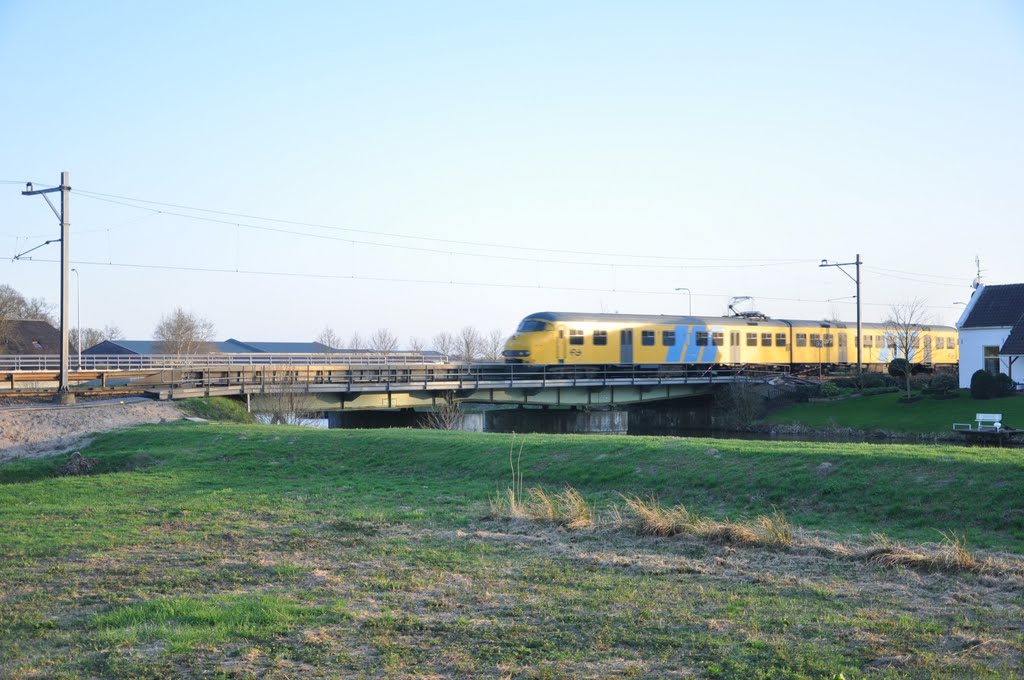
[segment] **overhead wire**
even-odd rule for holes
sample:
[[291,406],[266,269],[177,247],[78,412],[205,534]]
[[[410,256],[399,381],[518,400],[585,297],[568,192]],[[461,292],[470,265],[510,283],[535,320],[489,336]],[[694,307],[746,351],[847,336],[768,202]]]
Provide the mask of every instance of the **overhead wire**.
[[[233,274],[254,276],[285,277],[327,280],[347,280],[415,284],[449,285],[485,288],[500,288],[525,290],[534,289],[576,292],[633,294],[675,296],[675,291],[608,288],[517,283],[505,283],[478,281],[461,281],[453,279],[425,279],[402,277],[387,277],[350,274],[326,274],[322,273],[240,269],[225,267],[209,267],[81,260],[74,260],[70,264],[82,266],[92,266],[200,273]],[[806,303],[829,303],[837,300],[764,296],[756,296],[758,300]],[[694,297],[717,298],[727,298],[732,296],[718,293],[697,293]],[[35,258],[27,261],[39,263],[60,263],[59,259]],[[889,307],[886,303],[861,303],[866,306]],[[929,309],[947,309],[947,306],[925,305]]]

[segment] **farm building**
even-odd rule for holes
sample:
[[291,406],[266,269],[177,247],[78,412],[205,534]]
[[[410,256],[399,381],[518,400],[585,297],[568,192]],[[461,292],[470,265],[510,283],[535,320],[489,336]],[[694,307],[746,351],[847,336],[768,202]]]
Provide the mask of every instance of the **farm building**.
[[971,376],[978,370],[983,369],[994,374],[1005,373],[1017,382],[1024,380],[1024,362],[1017,362],[1024,353],[1024,284],[1008,284],[1004,285],[979,285],[972,296],[957,324],[960,344],[959,363],[959,378],[961,389],[970,387]]

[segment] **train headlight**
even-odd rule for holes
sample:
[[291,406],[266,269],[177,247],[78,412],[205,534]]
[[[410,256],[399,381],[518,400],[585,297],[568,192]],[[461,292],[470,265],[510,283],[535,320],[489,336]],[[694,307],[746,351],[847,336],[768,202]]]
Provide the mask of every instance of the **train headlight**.
[[502,356],[511,358],[514,357],[527,357],[531,354],[529,350],[503,350]]

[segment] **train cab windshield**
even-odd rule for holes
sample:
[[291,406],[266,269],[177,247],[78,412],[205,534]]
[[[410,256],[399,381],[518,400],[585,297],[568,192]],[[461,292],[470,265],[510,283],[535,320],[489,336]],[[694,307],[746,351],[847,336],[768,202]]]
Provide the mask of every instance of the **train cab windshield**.
[[533,332],[546,330],[547,324],[543,321],[532,319],[524,319],[519,325],[516,332]]

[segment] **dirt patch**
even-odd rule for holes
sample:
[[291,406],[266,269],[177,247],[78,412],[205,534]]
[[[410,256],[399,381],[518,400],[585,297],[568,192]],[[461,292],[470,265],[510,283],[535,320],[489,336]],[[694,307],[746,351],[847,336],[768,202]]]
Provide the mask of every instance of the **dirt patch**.
[[0,463],[19,458],[35,458],[63,453],[86,446],[89,442],[88,435],[143,424],[164,422],[183,418],[183,413],[173,404],[142,399],[92,403],[69,406],[37,405],[0,409]]

